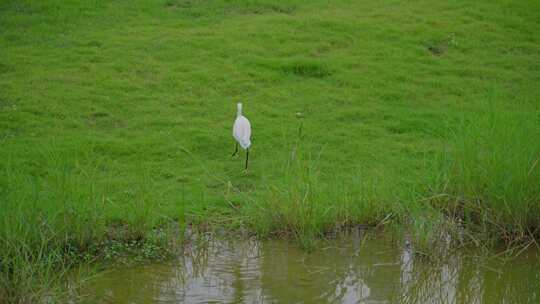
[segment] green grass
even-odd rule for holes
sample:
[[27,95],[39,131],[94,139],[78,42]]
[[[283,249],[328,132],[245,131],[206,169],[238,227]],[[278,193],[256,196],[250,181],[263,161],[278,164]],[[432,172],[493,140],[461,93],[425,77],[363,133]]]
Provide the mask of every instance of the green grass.
[[453,151],[448,154],[450,167],[445,170],[448,174],[444,184],[456,203],[453,207],[467,223],[478,224],[483,230],[496,233],[501,238],[507,241],[518,240],[532,236],[540,237],[540,171],[538,167],[540,160],[540,112],[537,108],[526,105],[513,105],[495,104],[486,104],[486,108],[493,107],[465,121],[458,127],[453,139]]
[[[291,236],[306,244],[338,226],[387,222],[410,223],[421,231],[442,213],[460,217],[472,231],[507,241],[538,236],[540,209],[540,113],[540,25],[537,19],[539,1],[413,1],[269,1],[265,0],[61,1],[0,1],[0,223],[0,300],[33,302],[24,294],[43,294],[58,273],[53,269],[68,269],[79,260],[67,257],[68,248],[101,254],[90,246],[112,240],[145,240],[155,228],[175,222],[247,228],[263,236]],[[253,130],[249,173],[242,173],[243,159],[230,157],[234,147],[231,131],[236,101],[242,101]]]

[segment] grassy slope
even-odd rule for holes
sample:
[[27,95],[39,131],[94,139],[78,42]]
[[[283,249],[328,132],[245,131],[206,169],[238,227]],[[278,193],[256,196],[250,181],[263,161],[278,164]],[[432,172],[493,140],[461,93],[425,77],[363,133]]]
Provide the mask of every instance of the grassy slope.
[[[460,126],[460,120],[475,119],[490,110],[519,113],[506,117],[528,120],[522,140],[539,138],[540,44],[539,1],[452,1],[290,1],[276,5],[269,1],[179,1],[4,1],[0,2],[0,198],[7,207],[1,209],[3,240],[32,240],[29,251],[40,247],[46,239],[57,239],[59,246],[73,239],[79,244],[107,237],[107,227],[113,222],[130,223],[135,235],[142,235],[159,221],[186,216],[196,222],[209,220],[235,226],[245,225],[264,233],[285,230],[316,233],[339,222],[378,222],[388,214],[421,207],[412,202],[441,191],[434,165],[451,140],[447,130]],[[244,101],[246,116],[252,121],[253,139],[249,174],[242,173],[242,159],[230,159],[234,146],[231,133],[236,101]],[[540,148],[532,144],[521,163],[527,172]],[[540,180],[536,170],[526,192],[532,203],[538,203],[538,192],[532,191]],[[454,182],[456,195],[477,195]],[[50,234],[33,228],[39,223],[50,226]]]

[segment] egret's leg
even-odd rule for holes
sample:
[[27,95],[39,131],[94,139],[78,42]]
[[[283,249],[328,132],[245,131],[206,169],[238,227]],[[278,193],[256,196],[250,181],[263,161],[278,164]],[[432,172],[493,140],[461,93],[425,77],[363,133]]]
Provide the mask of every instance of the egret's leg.
[[249,148],[247,148],[246,151],[246,161],[245,168],[247,171],[248,167],[249,151]]
[[236,143],[236,147],[234,152],[233,153],[231,157],[235,156],[238,152],[238,143]]

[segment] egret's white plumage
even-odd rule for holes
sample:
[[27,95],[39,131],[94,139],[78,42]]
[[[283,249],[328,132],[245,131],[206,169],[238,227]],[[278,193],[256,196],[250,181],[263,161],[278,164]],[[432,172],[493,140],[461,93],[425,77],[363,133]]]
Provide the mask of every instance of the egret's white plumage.
[[251,144],[250,138],[251,134],[251,128],[250,123],[248,119],[242,115],[242,104],[238,102],[237,107],[237,117],[234,123],[233,128],[233,136],[239,144],[243,149],[248,149]]
[[246,160],[245,169],[247,170],[248,166],[249,152],[249,148],[251,145],[250,137],[251,135],[251,127],[250,123],[248,119],[242,115],[242,104],[238,102],[237,107],[237,117],[234,123],[233,128],[233,136],[237,142],[236,148],[233,156],[238,152],[238,145],[239,145],[246,150]]

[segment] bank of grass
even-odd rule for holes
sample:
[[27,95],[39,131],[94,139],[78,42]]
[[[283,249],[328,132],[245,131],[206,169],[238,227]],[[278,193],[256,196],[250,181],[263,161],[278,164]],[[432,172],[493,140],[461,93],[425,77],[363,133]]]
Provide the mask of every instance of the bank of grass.
[[[396,223],[411,228],[419,239],[435,239],[445,217],[466,228],[467,234],[480,243],[495,240],[526,242],[538,237],[539,209],[539,146],[540,46],[536,16],[540,3],[491,1],[419,1],[403,3],[395,1],[252,1],[7,1],[0,3],[0,207],[0,301],[33,302],[65,279],[64,271],[80,263],[112,254],[135,241],[140,248],[165,248],[166,238],[155,237],[156,228],[188,223],[201,227],[246,228],[262,236],[292,237],[308,248],[312,240],[345,226]],[[245,114],[253,123],[253,140],[248,173],[242,172],[243,159],[230,157],[234,147],[230,131],[237,101],[244,101]]]
[[535,104],[507,104],[493,101],[483,103],[483,112],[465,113],[447,129],[448,143],[428,168],[426,186],[402,211],[404,221],[414,234],[422,247],[427,247],[444,234],[448,234],[461,245],[468,244],[490,248],[494,245],[504,244],[509,247],[536,244],[540,234],[539,220],[540,212],[540,170],[538,166],[540,155],[540,108]]
[[445,162],[447,169],[442,171],[447,175],[443,178],[444,185],[440,192],[449,194],[446,208],[450,213],[462,219],[467,227],[507,242],[532,239],[540,237],[540,170],[538,166],[540,161],[540,108],[536,105],[485,103],[485,112],[467,116],[455,130]]
[[375,226],[390,222],[410,228],[420,242],[427,243],[440,240],[442,230],[457,235],[466,243],[472,242],[477,245],[504,243],[508,245],[534,241],[540,234],[540,141],[540,108],[534,104],[510,105],[496,102],[484,102],[482,113],[462,113],[454,123],[447,119],[447,128],[440,135],[446,138],[445,148],[438,152],[435,157],[426,156],[417,175],[403,173],[405,169],[393,168],[385,179],[374,180],[373,177],[363,175],[360,167],[355,174],[343,176],[336,172],[329,174],[320,169],[323,150],[316,154],[302,151],[301,137],[289,142],[290,153],[281,164],[282,179],[278,182],[267,182],[262,196],[242,198],[244,205],[240,207],[231,204],[238,212],[243,223],[263,235],[273,234],[291,236],[299,240],[324,237],[329,232],[360,223]]
[[119,262],[123,257],[162,259],[169,254],[168,232],[173,228],[172,221],[152,212],[150,202],[156,201],[148,189],[148,181],[142,180],[136,193],[125,194],[130,197],[120,206],[111,200],[107,181],[95,182],[95,172],[82,169],[78,164],[84,157],[84,153],[69,154],[59,154],[53,150],[40,149],[42,156],[33,163],[48,169],[31,175],[14,166],[17,155],[8,154],[3,164],[0,182],[2,186],[2,207],[0,211],[0,239],[2,243],[0,265],[0,302],[21,303],[37,303],[53,294],[62,295],[68,283],[66,279],[73,276],[73,270],[83,263],[89,263],[110,261]]

